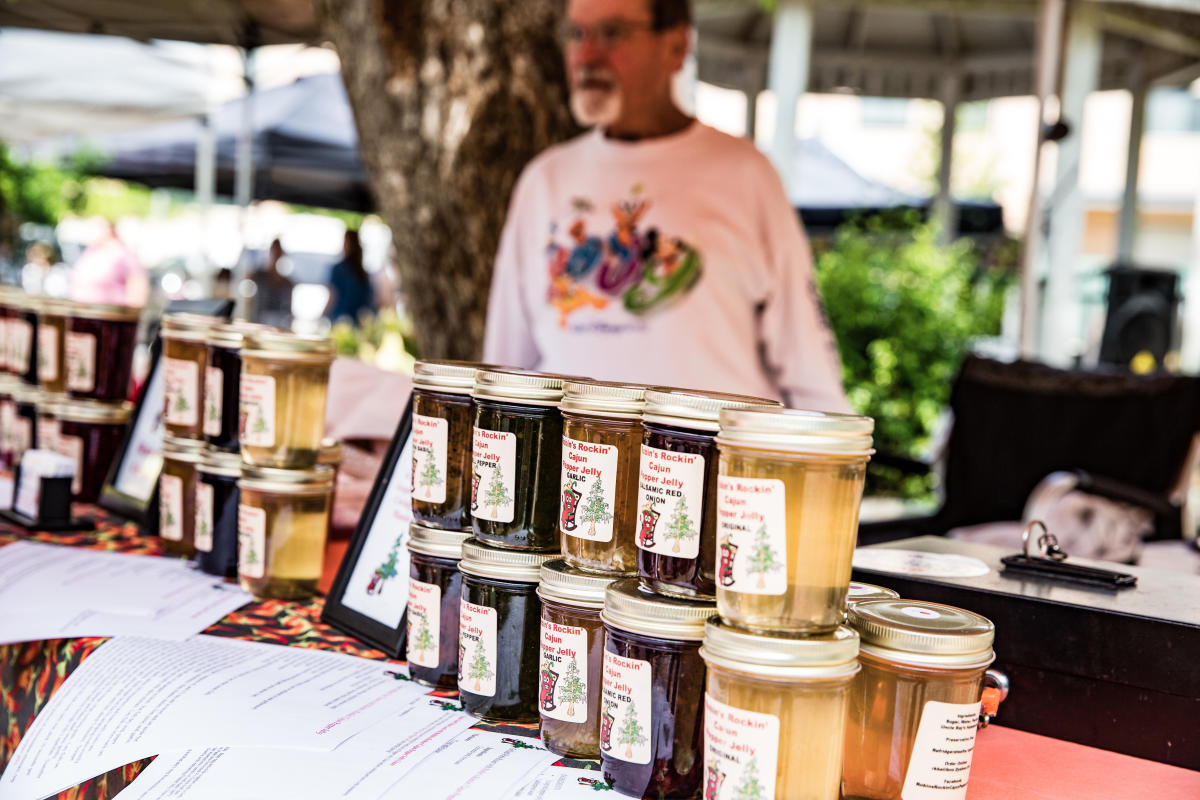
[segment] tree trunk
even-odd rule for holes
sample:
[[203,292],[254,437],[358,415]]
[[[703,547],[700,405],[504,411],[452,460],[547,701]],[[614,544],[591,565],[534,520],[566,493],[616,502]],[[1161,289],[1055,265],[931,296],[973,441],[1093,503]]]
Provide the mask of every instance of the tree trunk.
[[362,156],[381,217],[391,228],[401,291],[414,322],[420,357],[474,359],[480,355],[492,266],[511,191],[521,169],[535,154],[575,132],[567,107],[565,75],[554,33],[561,14],[561,0],[316,0],[322,28],[339,53],[343,77],[356,118]]

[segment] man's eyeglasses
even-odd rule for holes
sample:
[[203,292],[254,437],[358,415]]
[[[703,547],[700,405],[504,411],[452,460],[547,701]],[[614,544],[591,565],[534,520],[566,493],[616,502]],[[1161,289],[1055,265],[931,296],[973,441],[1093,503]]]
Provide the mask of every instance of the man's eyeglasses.
[[623,20],[607,20],[590,25],[586,25],[565,21],[560,25],[558,33],[560,42],[565,46],[579,46],[589,39],[599,48],[607,49],[615,47],[627,41],[637,33],[644,31],[654,31],[653,23]]

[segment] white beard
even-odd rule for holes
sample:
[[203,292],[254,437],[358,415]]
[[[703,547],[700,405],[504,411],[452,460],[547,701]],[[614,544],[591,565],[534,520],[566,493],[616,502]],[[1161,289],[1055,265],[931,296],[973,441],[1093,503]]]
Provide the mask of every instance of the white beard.
[[622,109],[622,98],[619,90],[615,88],[610,90],[590,89],[576,89],[570,93],[570,110],[577,123],[584,127],[598,126],[603,128],[611,125],[619,119]]

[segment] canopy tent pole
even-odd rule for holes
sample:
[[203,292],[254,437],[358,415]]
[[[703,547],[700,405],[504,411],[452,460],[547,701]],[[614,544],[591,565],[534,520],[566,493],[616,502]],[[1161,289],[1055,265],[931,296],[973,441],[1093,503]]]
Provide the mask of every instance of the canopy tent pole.
[[938,229],[939,238],[944,244],[954,239],[957,232],[957,215],[951,192],[953,152],[953,144],[956,131],[956,117],[961,98],[963,81],[961,75],[956,71],[950,71],[942,79],[940,97],[943,108],[943,122],[940,134],[941,149],[938,170],[938,190],[932,206],[932,218]]
[[776,99],[776,119],[769,153],[783,181],[785,191],[791,194],[795,187],[796,175],[796,127],[798,104],[808,84],[813,36],[813,9],[811,0],[779,0],[775,11],[768,71],[768,87]]
[[1124,190],[1119,222],[1118,260],[1127,263],[1133,260],[1137,234],[1139,207],[1138,192],[1141,146],[1144,130],[1148,87],[1144,78],[1140,58],[1133,58],[1129,64],[1128,86],[1131,97],[1131,111]]
[[253,149],[254,127],[253,106],[255,82],[254,69],[255,50],[247,47],[243,53],[244,78],[246,93],[241,106],[241,125],[237,141],[235,163],[235,203],[244,209],[250,205],[253,195]]
[[[216,169],[216,138],[213,114],[211,110],[202,117],[196,143],[196,158],[194,172],[194,197],[200,219],[201,229],[207,234],[208,219],[215,195]],[[193,255],[193,273],[211,279],[207,249],[203,244]],[[203,238],[204,245],[209,240],[206,234]]]
[[1197,176],[1193,214],[1192,238],[1193,246],[1192,262],[1185,285],[1183,301],[1183,325],[1180,358],[1180,368],[1190,374],[1200,373],[1200,176]]

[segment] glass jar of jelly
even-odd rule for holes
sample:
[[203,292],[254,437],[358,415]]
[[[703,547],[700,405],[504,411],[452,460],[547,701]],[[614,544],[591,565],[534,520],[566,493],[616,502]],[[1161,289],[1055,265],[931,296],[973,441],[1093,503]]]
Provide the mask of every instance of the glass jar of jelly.
[[84,303],[73,303],[67,325],[65,340],[66,388],[72,397],[105,401],[121,401],[129,396],[134,354],[137,343],[138,326],[141,309],[127,306]]
[[12,388],[12,395],[14,403],[14,411],[12,435],[12,443],[14,462],[18,464],[27,450],[38,448],[41,444],[37,437],[37,428],[38,406],[42,398],[41,393],[35,388],[23,382],[17,382]]
[[220,321],[215,318],[193,313],[175,313],[163,315],[161,329],[164,408],[163,423],[167,434],[183,438],[203,440],[204,379],[207,360],[207,337],[209,329]]
[[194,505],[197,468],[204,458],[204,442],[194,439],[189,439],[165,434],[163,442],[163,463],[159,481],[159,535],[166,554],[191,558],[195,554],[194,535],[195,509]]
[[307,599],[315,594],[323,567],[333,478],[331,468],[316,465],[311,469],[279,469],[244,465],[239,483],[238,534],[238,577],[242,588],[258,597],[288,600]]
[[46,298],[42,300],[42,312],[39,317],[38,328],[38,378],[40,387],[46,392],[63,396],[66,392],[67,376],[65,349],[68,319],[72,309],[72,304],[65,300]]
[[600,615],[603,608],[606,589],[616,578],[582,571],[570,566],[564,559],[555,559],[542,564],[538,594],[542,601],[539,700],[541,738],[547,749],[559,755],[574,758],[594,759],[599,757],[601,675],[604,647],[604,630]]
[[326,337],[304,336],[282,331],[261,331],[246,335],[243,348],[239,393],[239,436],[243,461],[249,465],[289,469],[308,468],[316,466],[325,429],[325,412],[330,369],[334,356],[333,341]]
[[60,429],[57,406],[68,401],[61,396],[52,396],[43,392],[38,395],[35,429],[36,427],[35,439],[41,449],[59,452],[57,444]]
[[0,373],[10,376],[9,357],[8,332],[10,319],[14,318],[16,314],[16,305],[21,294],[20,290],[6,285],[0,285]]
[[37,345],[38,317],[41,307],[41,302],[39,298],[22,293],[17,301],[14,316],[10,317],[8,327],[9,363],[10,371],[27,385],[36,387],[38,383]]
[[966,790],[979,715],[985,671],[993,659],[994,624],[982,616],[950,606],[907,600],[865,600],[849,608],[848,623],[861,635],[860,672],[851,685],[842,784],[843,797],[850,799],[894,800],[932,793],[960,797]]
[[636,532],[638,576],[654,593],[711,600],[715,596],[716,546],[716,489],[718,466],[716,439],[720,409],[780,404],[776,401],[749,396],[687,390],[646,390],[638,485]]
[[197,479],[195,493],[195,517],[194,538],[197,566],[206,573],[226,578],[235,578],[237,574],[238,522],[239,491],[237,484],[241,474],[241,462],[239,454],[216,450],[209,445],[203,459],[197,466]]
[[562,419],[557,406],[562,394],[563,376],[519,370],[477,370],[472,396],[475,402],[469,511],[475,537],[494,546],[556,552],[559,547],[558,518],[558,493],[562,448]]
[[458,669],[457,681],[461,703],[467,712],[484,720],[496,722],[533,723],[538,721],[539,674],[538,669],[541,605],[537,593],[541,565],[555,555],[491,547],[472,538],[462,544],[462,559],[458,567],[463,575],[459,623]]
[[717,603],[722,618],[736,626],[760,632],[780,631],[799,636],[831,632],[842,622],[857,532],[859,510],[872,441],[873,420],[865,417],[777,408],[760,407],[721,410],[717,491]]
[[616,581],[608,587],[602,617],[606,631],[603,661],[600,718],[601,765],[605,780],[618,792],[636,797],[667,798],[692,798],[698,793],[703,775],[703,702],[706,671],[699,652],[707,618],[716,611],[714,604],[651,594],[635,578]]
[[15,454],[17,430],[16,403],[14,397],[16,391],[17,381],[5,371],[0,382],[0,467],[7,472],[12,470],[16,462]]
[[[406,652],[410,676],[418,682],[441,689],[453,689],[457,686],[458,664],[458,628],[461,605],[461,587],[462,575],[459,570],[463,544],[470,536],[470,532],[446,531],[414,523],[409,526],[408,550],[410,554],[407,617]],[[379,581],[389,578],[388,569],[395,570],[394,562],[390,557],[376,574]]]
[[132,405],[127,402],[109,403],[76,400],[58,403],[49,407],[57,423],[53,442],[48,448],[74,460],[77,469],[72,484],[72,500],[79,502],[93,503],[98,500],[111,466],[126,435],[132,414]]
[[203,430],[205,440],[214,448],[228,452],[240,452],[239,433],[239,391],[241,368],[241,352],[246,334],[272,329],[268,326],[241,321],[212,325],[207,334],[208,357],[204,375],[205,391]]
[[848,606],[852,606],[859,602],[880,599],[895,599],[900,597],[899,593],[891,589],[875,585],[853,581],[849,583],[846,601]]
[[448,530],[469,530],[471,526],[470,508],[472,464],[472,434],[474,409],[471,396],[476,370],[488,366],[471,362],[419,360],[414,364],[412,435],[412,464],[414,484],[412,504],[414,519],[423,524]]
[[852,679],[858,671],[859,636],[850,628],[840,627],[830,634],[801,638],[775,636],[738,631],[714,617],[708,621],[701,654],[707,665],[707,685],[704,703],[705,749],[704,756],[706,797],[751,798],[786,800],[839,800],[848,692]]

